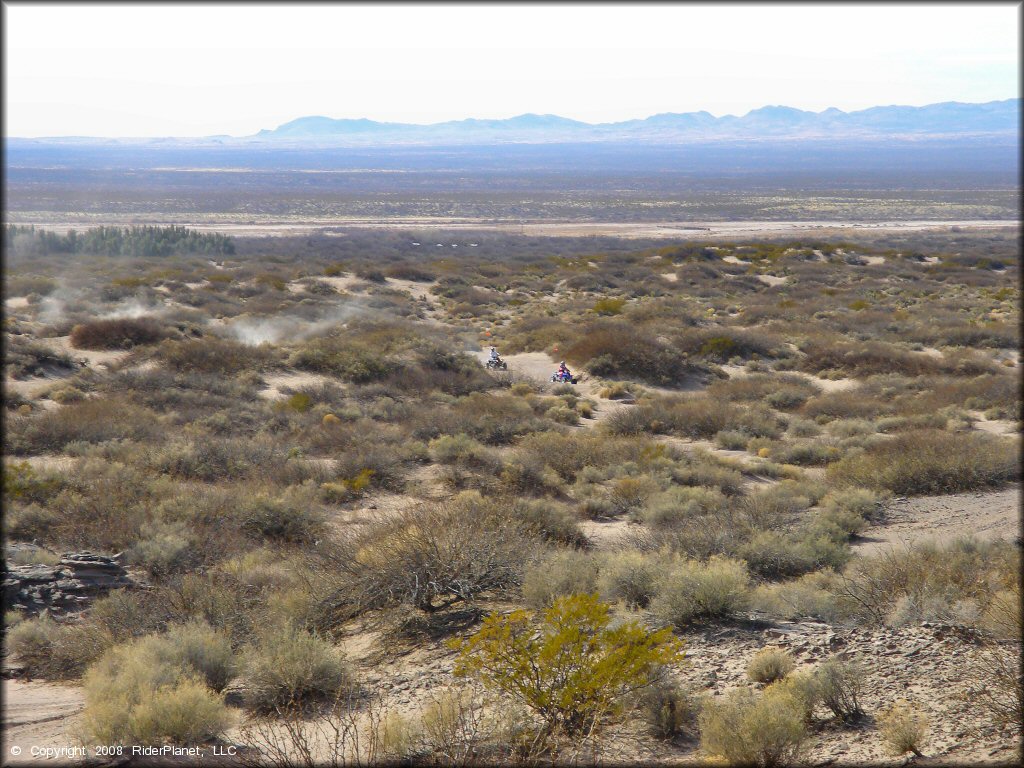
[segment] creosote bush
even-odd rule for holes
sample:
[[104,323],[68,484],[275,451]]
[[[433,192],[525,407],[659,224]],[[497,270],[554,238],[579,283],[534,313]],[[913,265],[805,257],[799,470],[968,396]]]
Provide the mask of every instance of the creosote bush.
[[476,678],[486,687],[501,693],[529,709],[543,720],[545,736],[563,735],[571,739],[584,739],[600,719],[614,715],[630,698],[653,683],[652,673],[660,666],[682,661],[682,645],[667,628],[652,633],[635,621],[612,625],[608,607],[594,595],[575,595],[559,598],[544,612],[538,626],[529,612],[515,611],[506,615],[490,614],[476,634],[450,645],[459,652],[455,674]]

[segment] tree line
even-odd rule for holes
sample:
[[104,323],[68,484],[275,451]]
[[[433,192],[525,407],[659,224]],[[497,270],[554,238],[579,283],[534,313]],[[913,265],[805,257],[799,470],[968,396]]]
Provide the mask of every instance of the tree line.
[[231,237],[219,234],[204,234],[179,225],[163,226],[135,226],[129,227],[101,226],[81,232],[70,230],[63,235],[29,226],[8,224],[4,228],[4,249],[15,248],[32,253],[82,253],[141,257],[166,256],[180,254],[231,255],[235,254],[235,244]]

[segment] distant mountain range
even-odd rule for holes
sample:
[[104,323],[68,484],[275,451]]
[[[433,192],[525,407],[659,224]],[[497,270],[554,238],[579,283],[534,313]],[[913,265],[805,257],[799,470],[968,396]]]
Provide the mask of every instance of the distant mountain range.
[[765,106],[741,116],[716,117],[707,112],[667,113],[622,122],[591,124],[553,115],[526,114],[502,120],[469,119],[424,125],[382,122],[365,119],[336,119],[320,116],[303,117],[246,138],[250,141],[351,145],[400,144],[463,144],[640,141],[656,143],[698,142],[732,140],[921,138],[995,134],[1011,137],[1020,133],[1021,98],[977,104],[946,102],[919,107],[881,106],[847,113],[833,107],[817,113],[784,106]]
[[591,124],[554,115],[525,114],[506,119],[468,119],[424,125],[317,116],[302,117],[250,136],[236,137],[223,135],[198,138],[151,138],[147,139],[68,137],[32,139],[7,138],[8,146],[41,144],[94,145],[308,147],[462,146],[508,144],[595,143],[694,144],[728,142],[766,142],[774,144],[803,140],[846,141],[928,141],[934,139],[996,139],[1018,143],[1020,134],[1021,98],[979,103],[946,102],[922,106],[879,106],[848,113],[833,107],[817,113],[784,106],[765,106],[742,115],[716,117],[707,112],[667,113],[621,122]]

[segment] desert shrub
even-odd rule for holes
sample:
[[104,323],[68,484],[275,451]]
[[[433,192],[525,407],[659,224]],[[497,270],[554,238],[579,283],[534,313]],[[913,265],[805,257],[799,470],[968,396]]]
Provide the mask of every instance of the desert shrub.
[[[608,607],[592,595],[574,595],[560,598],[543,613],[539,628],[532,620],[532,614],[519,610],[506,615],[490,614],[476,633],[451,645],[459,652],[455,674],[476,677],[485,687],[498,691],[530,709],[544,721],[544,734],[561,733],[571,738],[582,738],[597,720],[611,715],[639,691],[651,684],[653,672],[660,666],[680,662],[683,648],[668,628],[652,633],[633,620],[612,627]],[[522,669],[529,668],[534,673],[524,677]]]
[[222,691],[238,672],[239,666],[227,635],[210,627],[203,622],[194,621],[170,626],[164,635],[151,635],[140,641],[139,650],[157,664],[165,664],[188,671],[216,692]]
[[158,435],[157,415],[149,409],[111,399],[88,399],[30,417],[12,417],[7,420],[6,448],[15,454],[61,453],[71,443],[79,442],[93,444],[117,440],[144,441]]
[[927,355],[914,354],[895,345],[880,341],[855,342],[839,339],[828,340],[813,338],[801,347],[805,355],[799,362],[800,369],[813,374],[833,370],[858,378],[874,375],[896,372],[911,376],[939,373],[943,367],[939,361]]
[[342,543],[335,553],[323,548],[329,563],[351,578],[345,589],[334,597],[341,616],[396,603],[408,604],[429,612],[437,610],[436,600],[447,606],[460,601],[472,601],[482,592],[510,589],[520,586],[523,570],[535,553],[539,541],[503,501],[486,501],[477,494],[466,491],[447,503],[391,516],[370,525]]
[[295,544],[312,542],[324,531],[325,520],[322,511],[304,498],[294,498],[286,495],[278,498],[259,497],[251,500],[243,509],[240,517],[242,529],[254,537],[285,543]]
[[97,350],[110,349],[128,349],[136,346],[154,344],[162,340],[168,335],[167,330],[151,317],[97,320],[74,326],[71,331],[69,341],[73,348]]
[[870,446],[862,452],[848,456],[829,466],[827,473],[829,480],[839,486],[857,486],[904,495],[931,494],[949,494],[986,488],[998,488],[1020,476],[1019,459],[1016,447],[1010,442],[992,435],[969,433],[954,434],[940,430],[916,430],[898,434],[893,438]]
[[881,737],[888,753],[894,756],[899,757],[909,752],[918,757],[923,757],[921,750],[928,728],[927,716],[906,702],[898,702],[878,714],[877,721]]
[[47,613],[36,618],[22,620],[8,632],[9,651],[16,655],[30,676],[57,680],[74,679],[80,677],[90,663],[100,656],[113,641],[108,634],[94,627],[80,628],[73,625],[57,623]]
[[667,490],[650,497],[638,511],[638,516],[644,523],[654,526],[672,526],[699,517],[717,513],[726,505],[727,501],[723,493],[716,488],[672,486]]
[[203,339],[175,340],[165,340],[156,348],[156,358],[170,370],[182,373],[202,373],[232,376],[243,372],[264,370],[277,363],[277,354],[265,345],[257,347],[230,340],[208,337]]
[[801,713],[805,723],[809,724],[813,722],[815,709],[821,703],[820,687],[813,671],[788,672],[786,676],[770,684],[767,689],[773,694],[788,696],[796,705]]
[[616,315],[621,314],[622,309],[625,304],[625,299],[619,298],[606,297],[600,299],[595,302],[591,309],[596,313],[600,315]]
[[845,722],[851,722],[864,715],[859,699],[863,689],[865,672],[858,663],[843,661],[833,658],[825,661],[814,672],[815,684],[821,701],[833,714],[838,720]]
[[159,636],[150,636],[128,644],[113,647],[89,669],[83,681],[86,695],[86,705],[83,713],[84,727],[91,738],[106,744],[159,745],[168,739],[177,744],[201,743],[219,735],[230,725],[231,718],[223,700],[203,684],[190,667],[176,664],[162,656],[167,641]]
[[807,401],[801,409],[801,413],[808,418],[827,420],[849,418],[873,419],[881,415],[890,415],[894,413],[894,405],[881,398],[855,390],[826,393],[814,397]]
[[602,598],[611,602],[622,601],[629,609],[646,608],[657,592],[657,583],[660,569],[658,559],[633,550],[606,554],[601,560],[598,581],[598,588]]
[[772,407],[777,409],[786,411],[793,410],[800,407],[806,403],[811,394],[802,389],[791,387],[784,387],[768,394],[765,398],[765,402]]
[[620,464],[638,458],[644,446],[633,440],[610,438],[604,435],[585,433],[564,434],[553,432],[527,434],[517,445],[517,453],[534,458],[551,468],[565,481],[574,482],[578,473],[585,467],[603,467]]
[[41,342],[30,340],[20,335],[6,334],[5,339],[4,365],[8,376],[15,379],[23,379],[32,376],[57,375],[66,375],[76,370],[80,366],[71,356],[63,352],[55,351]]
[[151,452],[147,463],[156,471],[179,479],[213,482],[229,479],[242,479],[265,473],[284,464],[285,456],[275,445],[266,439],[260,440],[233,438],[218,438],[210,437],[169,444]]
[[702,750],[709,755],[733,765],[749,765],[770,768],[798,763],[808,734],[800,703],[785,691],[770,687],[759,695],[748,689],[735,689],[719,700],[710,699],[705,701],[698,719]]
[[683,689],[679,684],[671,680],[662,670],[655,674],[655,681],[641,694],[642,713],[653,735],[660,739],[671,739],[677,737],[696,724],[697,714],[697,702],[688,690]]
[[805,574],[823,567],[837,568],[844,565],[849,555],[848,550],[838,539],[846,539],[842,532],[837,536],[820,535],[814,530],[805,530],[790,534],[777,531],[759,531],[746,543],[739,547],[737,554],[745,560],[751,572],[768,579],[788,578]]
[[464,688],[449,688],[436,696],[427,706],[423,712],[421,721],[424,740],[433,755],[451,766],[464,766],[474,764],[480,753],[485,735],[484,730],[484,714],[480,699]]
[[288,357],[288,364],[297,368],[336,376],[344,380],[356,383],[363,383],[384,379],[399,369],[398,363],[391,360],[379,350],[348,339],[333,337],[319,337],[304,343]]
[[660,341],[651,335],[620,321],[603,321],[585,329],[581,338],[566,348],[563,354],[566,360],[586,367],[592,375],[613,378],[628,378],[663,385],[680,384],[696,370],[676,348]]
[[749,577],[744,562],[716,556],[705,563],[684,559],[668,565],[659,581],[658,594],[651,603],[651,609],[659,619],[681,628],[700,621],[727,619],[747,606]]
[[749,663],[746,672],[748,679],[754,682],[769,684],[785,678],[795,667],[794,661],[789,653],[784,650],[776,648],[764,648],[756,653]]
[[246,675],[248,683],[247,707],[257,712],[270,712],[305,708],[334,701],[340,694],[352,690],[355,684],[350,670],[337,649],[325,639],[290,625],[268,629],[260,636],[258,644],[251,650],[246,660]]
[[981,542],[967,538],[954,540],[942,546],[929,542],[919,543],[902,551],[883,552],[871,557],[855,558],[843,572],[843,578],[834,591],[838,603],[861,622],[875,624],[915,623],[924,620],[946,621],[964,624],[963,609],[968,609],[970,624],[985,612],[999,593],[992,586],[1014,584],[1020,567],[1020,555],[1008,541]]
[[565,505],[553,500],[523,499],[516,499],[511,504],[510,514],[522,527],[525,532],[547,541],[570,545],[583,546],[587,540],[580,530],[576,518]]
[[658,488],[657,483],[648,476],[627,476],[615,479],[612,483],[608,495],[608,500],[612,506],[613,514],[624,514],[639,509],[645,502]]
[[183,522],[171,523],[157,523],[150,527],[143,539],[135,543],[127,552],[128,560],[131,564],[142,567],[155,579],[164,579],[175,573],[183,572],[197,565],[191,532]]
[[702,357],[718,362],[726,362],[733,358],[748,359],[752,357],[773,357],[773,343],[750,332],[727,328],[715,329],[689,329],[677,335],[677,343],[680,349],[688,355]]
[[522,580],[522,594],[527,603],[538,608],[548,607],[558,598],[573,594],[590,594],[596,590],[598,571],[598,564],[594,557],[588,553],[577,550],[560,549],[549,553],[526,568]]

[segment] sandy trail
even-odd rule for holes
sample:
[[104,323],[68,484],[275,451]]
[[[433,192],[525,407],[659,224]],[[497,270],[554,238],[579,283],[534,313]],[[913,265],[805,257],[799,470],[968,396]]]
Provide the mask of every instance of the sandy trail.
[[887,505],[887,524],[870,527],[862,538],[853,541],[853,549],[856,554],[871,555],[929,540],[941,543],[960,537],[971,536],[985,540],[1000,538],[1011,540],[1020,535],[1020,518],[1021,486],[1017,484],[1010,488],[992,492],[976,492],[943,496],[926,496],[895,500]]
[[[4,679],[2,683],[3,697],[4,765],[46,764],[57,765],[75,764],[75,760],[65,757],[58,759],[47,759],[41,756],[32,757],[31,747],[55,748],[79,746],[80,713],[84,705],[84,694],[81,688],[41,682]],[[14,747],[22,750],[18,758],[10,757]]]

